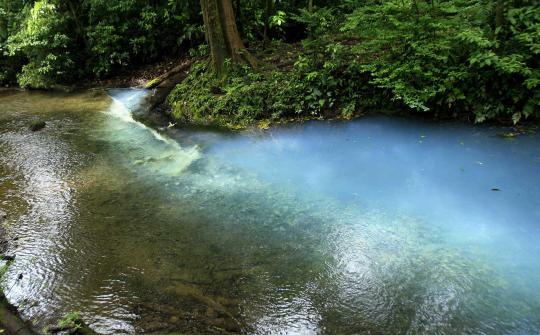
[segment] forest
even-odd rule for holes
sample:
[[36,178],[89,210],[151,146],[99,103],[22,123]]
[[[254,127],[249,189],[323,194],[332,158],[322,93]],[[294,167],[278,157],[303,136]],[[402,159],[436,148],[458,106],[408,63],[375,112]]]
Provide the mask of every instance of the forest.
[[[375,111],[444,118],[458,118],[476,122],[491,120],[514,124],[540,117],[540,6],[537,0],[353,0],[340,1],[226,0],[222,1],[198,0],[0,0],[0,81],[3,86],[18,86],[31,89],[51,89],[74,87],[81,83],[108,77],[167,59],[192,59],[193,63],[189,76],[172,91],[167,100],[176,120],[199,124],[215,124],[233,127],[291,119],[334,118],[349,118]],[[232,28],[234,37],[227,36],[227,28]]]

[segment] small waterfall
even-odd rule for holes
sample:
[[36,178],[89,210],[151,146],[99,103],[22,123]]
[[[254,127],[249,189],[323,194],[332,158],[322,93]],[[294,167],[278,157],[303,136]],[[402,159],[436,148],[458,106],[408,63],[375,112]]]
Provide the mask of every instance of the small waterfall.
[[110,121],[108,130],[111,136],[117,144],[126,148],[122,152],[127,153],[132,164],[149,168],[155,172],[171,175],[177,175],[186,169],[189,165],[200,157],[200,152],[196,146],[185,148],[181,147],[179,143],[161,134],[155,130],[134,119],[132,112],[137,109],[141,108],[148,91],[142,90],[124,90],[126,91],[114,92],[111,96],[113,102],[106,113],[114,117]]

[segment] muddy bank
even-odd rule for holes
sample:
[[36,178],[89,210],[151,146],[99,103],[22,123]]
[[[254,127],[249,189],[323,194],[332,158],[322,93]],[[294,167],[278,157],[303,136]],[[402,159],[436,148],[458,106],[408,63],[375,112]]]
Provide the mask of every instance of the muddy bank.
[[76,87],[81,89],[98,88],[108,88],[112,87],[116,88],[125,87],[142,87],[150,81],[170,71],[179,65],[189,59],[185,57],[178,57],[176,58],[168,58],[153,64],[144,65],[134,69],[126,70],[108,78],[100,79],[92,79],[82,83]]

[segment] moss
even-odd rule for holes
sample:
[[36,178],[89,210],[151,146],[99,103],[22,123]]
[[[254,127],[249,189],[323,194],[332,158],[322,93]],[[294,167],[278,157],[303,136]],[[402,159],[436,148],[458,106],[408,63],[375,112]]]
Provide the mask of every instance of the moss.
[[62,329],[77,329],[81,328],[80,320],[80,316],[78,312],[68,312],[62,319],[58,321],[58,327]]
[[144,86],[144,88],[149,89],[151,89],[158,85],[162,80],[161,77],[157,77],[147,82]]

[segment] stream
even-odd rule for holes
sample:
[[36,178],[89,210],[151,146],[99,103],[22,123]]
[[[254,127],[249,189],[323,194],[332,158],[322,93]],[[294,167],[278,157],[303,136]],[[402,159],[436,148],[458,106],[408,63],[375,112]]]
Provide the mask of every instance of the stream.
[[[348,121],[316,121],[273,127],[266,131],[252,130],[232,132],[190,127],[169,128],[143,125],[145,90],[120,90],[67,93],[0,91],[0,210],[8,214],[4,224],[10,244],[7,253],[16,257],[0,282],[9,301],[19,307],[22,316],[41,327],[54,324],[68,312],[77,311],[92,329],[103,334],[165,333],[329,334],[540,334],[540,135],[526,134],[513,138],[501,137],[507,128],[374,116]],[[36,119],[47,121],[44,130],[31,132],[27,126]]]

